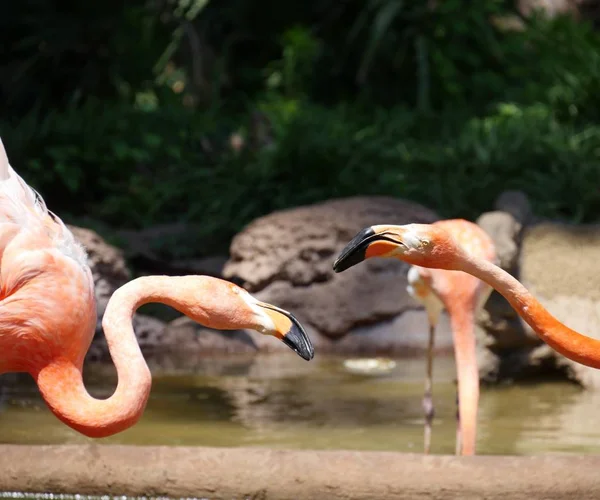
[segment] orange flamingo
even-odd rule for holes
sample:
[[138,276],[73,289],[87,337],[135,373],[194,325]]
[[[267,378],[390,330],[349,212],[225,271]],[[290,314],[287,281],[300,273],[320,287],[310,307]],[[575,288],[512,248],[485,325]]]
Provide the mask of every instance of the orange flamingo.
[[343,250],[334,263],[334,271],[340,272],[368,258],[377,257],[394,257],[420,268],[438,269],[465,272],[481,280],[503,295],[515,310],[531,327],[541,339],[562,355],[581,364],[595,368],[600,368],[600,340],[585,336],[571,329],[560,322],[545,309],[519,281],[489,260],[468,250],[441,223],[429,224],[410,224],[401,226],[389,225],[377,225],[365,228],[356,235]]
[[110,398],[103,400],[92,398],[85,388],[82,377],[83,361],[94,334],[96,319],[96,308],[92,275],[86,260],[86,253],[60,219],[46,208],[44,201],[9,165],[3,145],[0,140],[0,372],[28,372],[33,376],[45,401],[53,413],[68,426],[89,437],[105,437],[127,429],[138,421],[144,411],[151,387],[151,374],[140,350],[132,325],[132,315],[139,306],[151,302],[165,303],[205,326],[220,329],[253,329],[280,339],[306,360],[312,359],[315,350],[299,322],[288,312],[257,300],[242,288],[222,280],[204,276],[152,276],[135,279],[115,291],[106,309],[102,324],[109,349],[118,374],[117,388]]
[[[490,295],[491,288],[472,276],[460,272],[426,268],[414,265],[409,268],[408,275],[408,292],[425,306],[429,324],[425,388],[423,407],[425,414],[424,453],[430,453],[431,437],[431,428],[434,412],[432,393],[433,352],[435,331],[441,311],[445,308],[448,312],[452,329],[458,382],[458,399],[456,449],[456,454],[474,455],[476,446],[476,434],[479,393],[479,377],[476,357],[475,334],[475,315],[477,308],[482,306]],[[448,231],[464,249],[472,255],[494,262],[496,258],[494,246],[490,237],[477,225],[461,219],[440,221],[433,224]]]

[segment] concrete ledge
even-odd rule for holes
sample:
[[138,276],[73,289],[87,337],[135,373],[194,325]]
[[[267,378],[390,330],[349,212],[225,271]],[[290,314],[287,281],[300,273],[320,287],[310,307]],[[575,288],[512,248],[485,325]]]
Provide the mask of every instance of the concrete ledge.
[[145,496],[197,497],[213,500],[251,499],[304,500],[333,500],[458,499],[547,500],[600,498],[600,456],[555,455],[524,457],[483,456],[475,457],[429,456],[381,452],[272,450],[257,448],[145,447],[102,445],[70,446],[36,446],[2,445],[0,449],[0,491],[6,491]]

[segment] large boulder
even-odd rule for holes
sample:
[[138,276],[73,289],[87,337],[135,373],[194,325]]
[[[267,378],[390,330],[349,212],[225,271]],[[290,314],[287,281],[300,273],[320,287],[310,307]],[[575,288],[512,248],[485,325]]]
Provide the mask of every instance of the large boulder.
[[[94,280],[97,305],[97,318],[96,333],[88,355],[88,359],[95,360],[104,360],[108,358],[108,350],[102,330],[101,323],[108,301],[115,290],[131,279],[131,274],[128,268],[122,251],[108,243],[93,230],[74,226],[68,226],[76,238],[85,248],[88,255],[88,263],[91,269]],[[161,321],[155,318],[141,314],[135,314],[133,320],[134,328],[142,349],[149,350],[162,345],[165,341],[163,335],[165,324]]]
[[[378,196],[347,198],[276,212],[254,221],[235,237],[231,245],[231,257],[224,269],[224,277],[242,285],[259,298],[294,312],[308,329],[319,352],[376,353],[405,353],[411,349],[420,350],[426,341],[427,330],[424,312],[406,292],[408,266],[400,261],[378,259],[369,261],[339,274],[333,272],[332,265],[335,258],[352,237],[363,227],[375,224],[431,223],[440,218],[436,213],[418,204],[404,200]],[[276,349],[280,344],[257,334],[248,333],[254,345],[261,349]],[[450,344],[449,330],[445,319],[439,333],[437,347],[448,350]],[[188,321],[178,327],[189,326]]]
[[[407,265],[399,261],[373,259],[340,274],[333,273],[332,263],[343,247],[363,227],[379,223],[403,224],[413,222],[430,223],[440,218],[435,213],[418,204],[386,197],[354,197],[276,212],[258,219],[245,228],[232,242],[230,259],[223,270],[224,277],[244,286],[260,299],[293,311],[305,326],[319,353],[407,355],[421,353],[426,346],[427,320],[423,310],[406,292]],[[501,267],[518,278],[556,318],[584,334],[599,337],[600,327],[600,273],[594,272],[600,239],[600,226],[574,226],[543,220],[533,215],[526,197],[520,192],[505,192],[497,201],[494,211],[483,214],[477,222],[494,240]],[[600,372],[567,360],[541,341],[521,319],[502,296],[494,292],[478,315],[477,328],[480,370],[483,380],[493,382],[560,375],[586,386],[600,386]],[[165,363],[194,363],[204,357],[231,353],[252,355],[258,351],[288,350],[283,343],[251,331],[220,332],[203,327],[183,316],[166,324],[150,316],[135,314],[134,327],[144,354],[161,365],[161,356],[167,356]],[[92,230],[70,227],[86,248],[95,281],[98,300],[98,327],[108,299],[115,289],[131,278],[122,251],[108,244]],[[436,351],[451,351],[452,341],[450,326],[444,313],[436,337]],[[108,359],[104,335],[97,335],[90,351],[91,358]],[[178,353],[184,358],[172,362],[170,356]]]
[[[172,367],[174,360],[181,365],[191,366],[201,358],[220,354],[237,353],[255,353],[258,348],[246,331],[222,332],[203,327],[185,317],[180,317],[168,323],[150,315],[135,313],[132,321],[134,330],[141,349],[151,366],[158,368]],[[106,340],[102,330],[101,322],[108,302],[114,291],[133,277],[128,269],[124,251],[108,243],[93,230],[74,226],[68,226],[78,240],[85,248],[88,254],[88,260],[94,279],[98,313],[96,334],[86,358],[87,360],[104,362],[110,359]],[[218,256],[200,259],[172,260],[165,270],[160,264],[161,260],[148,258],[146,263],[151,262],[150,268],[157,274],[189,274],[220,275],[225,260]],[[130,255],[142,252],[146,245],[153,248],[157,245],[156,240],[160,234],[179,235],[182,229],[178,226],[174,229],[160,226],[156,230],[137,233],[133,231],[127,233],[131,241],[125,246],[130,249]],[[280,343],[274,339],[268,339],[274,343]],[[137,246],[131,244],[132,240],[136,242]]]
[[101,320],[109,300],[114,291],[131,279],[131,273],[127,267],[125,259],[121,250],[109,244],[93,230],[85,228],[69,225],[68,227],[74,235],[77,240],[85,247],[88,255],[88,263],[91,269],[94,280],[98,314],[97,332],[101,330]]
[[[528,210],[516,210],[519,201],[515,198],[500,210],[482,215],[478,222],[492,237],[497,245],[502,267],[520,280],[551,314],[566,325],[587,335],[600,338],[600,271],[594,271],[598,263],[597,256],[600,245],[600,225],[572,225],[535,219]],[[478,316],[481,376],[489,383],[513,379],[536,378],[561,375],[588,387],[600,385],[600,372],[568,360],[541,341],[528,325],[524,322],[501,295],[494,292]]]

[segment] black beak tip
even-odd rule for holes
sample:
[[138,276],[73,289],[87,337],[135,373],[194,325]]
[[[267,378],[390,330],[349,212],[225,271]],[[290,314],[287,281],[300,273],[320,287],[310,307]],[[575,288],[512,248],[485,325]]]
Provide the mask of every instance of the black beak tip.
[[292,315],[292,327],[283,337],[283,342],[307,362],[314,358],[314,348],[309,338],[304,329],[296,319]]
[[341,272],[359,263],[365,259],[365,255],[366,249],[369,243],[376,234],[372,227],[369,226],[363,229],[347,244],[333,264],[333,270],[337,273]]
[[333,265],[333,270],[335,273],[339,273],[344,271],[353,265],[354,264],[349,264],[347,258],[346,260],[340,256],[335,261]]

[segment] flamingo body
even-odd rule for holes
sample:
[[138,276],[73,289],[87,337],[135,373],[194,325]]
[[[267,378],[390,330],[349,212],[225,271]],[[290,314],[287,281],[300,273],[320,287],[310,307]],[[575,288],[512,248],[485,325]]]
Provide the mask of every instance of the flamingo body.
[[311,342],[299,322],[288,312],[257,300],[246,291],[227,281],[205,276],[153,276],[137,278],[115,291],[108,304],[102,321],[110,353],[118,372],[118,384],[114,394],[108,399],[98,400],[89,395],[83,383],[82,372],[84,359],[93,337],[97,318],[92,274],[87,262],[86,252],[59,218],[47,209],[43,199],[12,169],[0,140],[0,372],[27,372],[33,376],[47,405],[58,418],[74,429],[90,437],[104,437],[124,430],[137,422],[143,413],[151,389],[151,375],[140,350],[131,322],[135,310],[147,302],[161,302],[172,307],[205,326],[225,330],[249,328],[274,337],[285,343],[306,360],[312,359],[314,352]]

